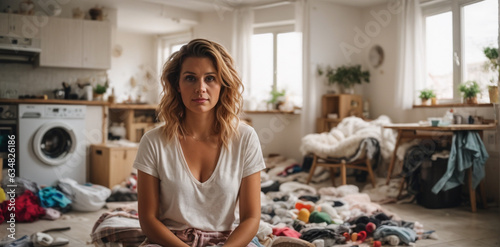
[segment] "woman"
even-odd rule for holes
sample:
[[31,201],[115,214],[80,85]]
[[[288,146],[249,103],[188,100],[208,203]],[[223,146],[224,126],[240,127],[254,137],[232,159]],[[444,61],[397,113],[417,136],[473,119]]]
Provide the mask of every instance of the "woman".
[[[202,246],[213,245],[236,246],[254,246],[251,242],[257,232],[260,220],[260,172],[265,166],[257,135],[251,127],[239,122],[238,116],[242,103],[241,89],[242,84],[233,66],[233,60],[221,45],[204,39],[195,39],[173,54],[165,64],[162,74],[163,94],[159,107],[159,116],[166,124],[147,133],[142,138],[134,165],[138,170],[138,202],[141,227],[147,238],[143,246]],[[234,229],[236,204],[239,200],[239,225]]]

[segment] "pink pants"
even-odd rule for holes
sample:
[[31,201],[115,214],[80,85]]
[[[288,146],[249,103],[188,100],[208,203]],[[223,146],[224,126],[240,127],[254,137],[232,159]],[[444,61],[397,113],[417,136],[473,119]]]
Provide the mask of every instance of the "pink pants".
[[[192,247],[197,247],[214,246],[219,244],[223,245],[229,236],[232,231],[227,231],[221,232],[213,231],[207,232],[192,228],[187,229],[178,231],[172,230],[173,233],[181,240]],[[139,246],[144,247],[161,247],[161,245],[155,244],[151,244],[147,239]]]

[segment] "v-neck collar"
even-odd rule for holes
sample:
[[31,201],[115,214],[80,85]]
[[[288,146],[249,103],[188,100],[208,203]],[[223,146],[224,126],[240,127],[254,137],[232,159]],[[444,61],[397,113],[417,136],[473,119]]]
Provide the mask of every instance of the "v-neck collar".
[[193,182],[198,185],[202,186],[209,183],[210,182],[215,179],[215,175],[217,171],[219,168],[222,157],[224,153],[225,148],[223,147],[220,148],[219,154],[216,166],[212,172],[212,173],[208,179],[204,182],[202,182],[195,178],[190,169],[187,162],[178,137],[175,138],[175,143],[176,149],[178,153],[181,158],[182,165],[185,171]]

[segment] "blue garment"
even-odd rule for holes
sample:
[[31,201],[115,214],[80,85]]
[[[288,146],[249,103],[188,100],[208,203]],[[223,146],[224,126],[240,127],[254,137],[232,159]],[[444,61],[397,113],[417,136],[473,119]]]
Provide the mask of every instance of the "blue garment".
[[403,227],[383,225],[379,227],[378,227],[373,234],[374,239],[381,239],[387,236],[391,235],[395,235],[399,238],[401,242],[405,243],[407,245],[412,242],[415,242],[417,238],[416,232],[412,229],[404,227]]
[[257,237],[254,237],[251,242],[252,243],[257,247],[264,247],[262,244],[261,245]]
[[438,194],[441,190],[445,191],[456,187],[461,184],[464,184],[465,175],[468,168],[472,168],[472,187],[475,189],[485,175],[484,166],[489,156],[483,143],[477,131],[458,131],[453,134],[452,144],[446,172],[440,180],[436,183],[432,189],[433,194]]
[[40,199],[41,203],[41,206],[45,208],[58,207],[64,208],[70,204],[71,204],[71,200],[67,198],[64,194],[53,187],[46,187],[40,190],[39,189],[38,195]]

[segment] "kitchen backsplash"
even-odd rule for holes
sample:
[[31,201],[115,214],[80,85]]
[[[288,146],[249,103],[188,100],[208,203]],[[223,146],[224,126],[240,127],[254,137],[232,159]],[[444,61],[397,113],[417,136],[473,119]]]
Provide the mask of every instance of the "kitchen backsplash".
[[22,64],[0,64],[0,98],[17,98],[24,95],[34,95],[38,96],[46,94],[49,99],[54,97],[53,91],[56,89],[63,89],[62,82],[70,83],[71,89],[71,93],[76,93],[81,97],[84,93],[83,89],[78,88],[76,82],[80,80],[80,82],[91,81],[94,77],[94,84],[106,78],[106,70],[77,69],[59,68],[51,68],[33,67],[32,65]]

